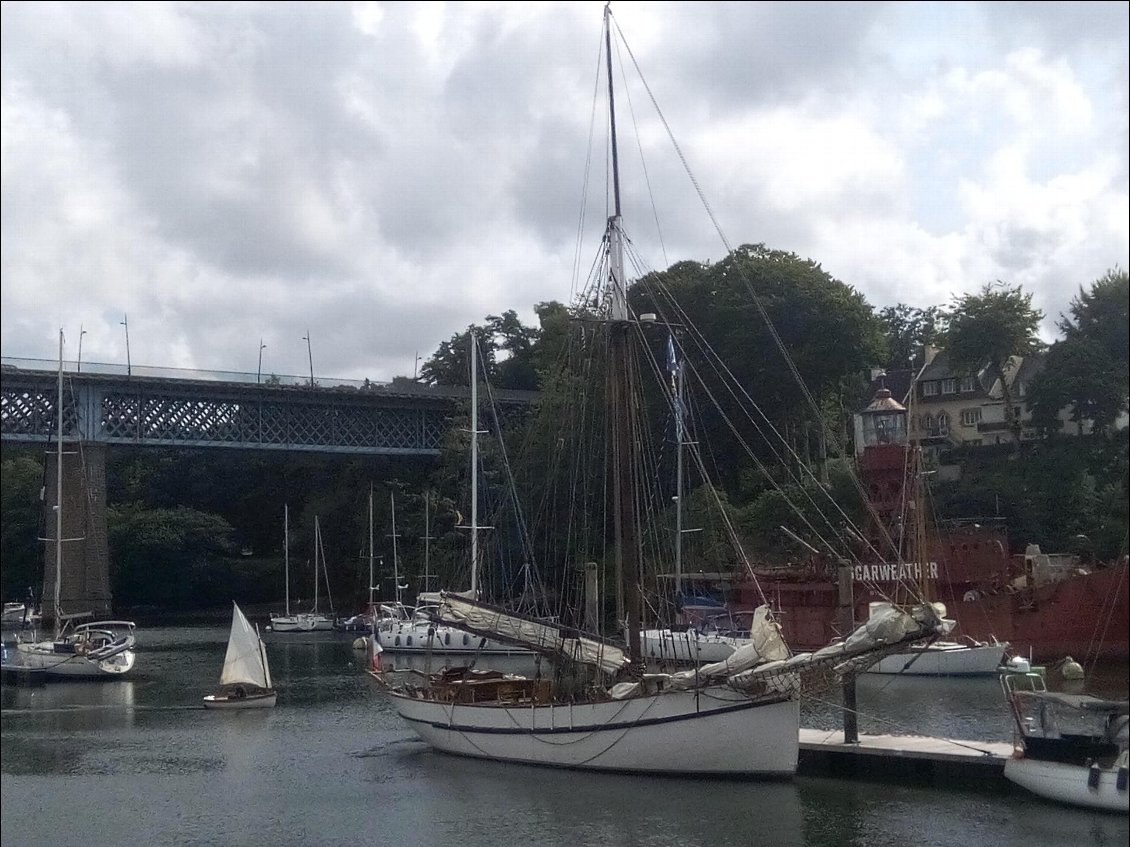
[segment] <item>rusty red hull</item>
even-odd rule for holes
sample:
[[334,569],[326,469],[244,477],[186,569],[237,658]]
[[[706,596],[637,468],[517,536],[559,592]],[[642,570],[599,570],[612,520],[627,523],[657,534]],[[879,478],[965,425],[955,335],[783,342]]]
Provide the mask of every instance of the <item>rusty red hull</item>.
[[[1011,591],[977,592],[961,591],[958,599],[945,601],[949,617],[957,621],[955,634],[983,641],[994,639],[1010,643],[1012,652],[1046,663],[1070,655],[1080,662],[1095,658],[1130,659],[1130,606],[1128,602],[1127,563],[1118,565],[1069,576],[1053,583]],[[832,581],[761,580],[759,585],[773,608],[778,611],[785,638],[795,650],[817,649],[840,635],[838,624],[838,591]],[[867,620],[869,602],[887,599],[856,584],[856,621]],[[760,596],[751,584],[741,594],[741,606],[751,608],[760,603]]]

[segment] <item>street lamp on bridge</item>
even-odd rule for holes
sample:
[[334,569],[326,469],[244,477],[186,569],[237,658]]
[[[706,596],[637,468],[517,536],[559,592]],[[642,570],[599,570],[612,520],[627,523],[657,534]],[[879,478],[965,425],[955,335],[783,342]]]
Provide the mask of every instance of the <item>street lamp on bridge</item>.
[[76,372],[81,372],[81,362],[82,340],[82,336],[86,334],[86,331],[80,323],[80,333],[78,341],[78,347],[76,363]]
[[266,346],[261,337],[258,356],[257,380],[257,384],[261,383],[260,382],[261,376],[262,354],[263,348],[264,350]]
[[307,334],[301,339],[307,342],[310,373],[310,387],[315,388],[313,363],[312,362],[312,352],[310,334],[308,329]]
[[128,315],[124,314],[124,318],[122,322],[120,322],[125,328],[125,335],[127,359],[127,376],[132,374],[130,354],[128,328]]

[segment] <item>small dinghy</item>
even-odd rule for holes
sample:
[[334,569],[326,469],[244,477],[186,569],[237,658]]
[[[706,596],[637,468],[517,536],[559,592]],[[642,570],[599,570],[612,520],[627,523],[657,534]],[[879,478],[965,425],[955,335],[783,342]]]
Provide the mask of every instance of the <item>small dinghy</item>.
[[275,706],[277,694],[273,688],[264,644],[259,636],[258,630],[249,622],[237,605],[233,603],[233,620],[218,691],[203,698],[205,709],[230,709],[269,708]]

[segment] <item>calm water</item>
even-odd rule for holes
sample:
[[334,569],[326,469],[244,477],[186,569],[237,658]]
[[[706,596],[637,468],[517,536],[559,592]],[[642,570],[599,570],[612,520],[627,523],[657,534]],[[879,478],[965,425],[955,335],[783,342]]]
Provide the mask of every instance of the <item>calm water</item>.
[[[198,705],[218,677],[227,638],[227,626],[140,630],[139,676],[128,682],[58,683],[31,689],[5,685],[0,695],[0,838],[4,846],[261,845],[552,845],[694,845],[760,847],[779,845],[1125,845],[1128,820],[1048,805],[1015,790],[945,789],[800,777],[785,783],[723,782],[590,774],[468,760],[433,753],[402,725],[364,669],[364,658],[344,636],[268,637],[268,651],[280,696],[276,709],[241,713],[208,713]],[[867,677],[860,683],[861,731],[914,732],[969,739],[1009,740],[1010,730],[997,681]],[[835,727],[839,718],[827,703],[805,705],[806,725]],[[1102,681],[1109,694],[1125,693],[1125,670]]]

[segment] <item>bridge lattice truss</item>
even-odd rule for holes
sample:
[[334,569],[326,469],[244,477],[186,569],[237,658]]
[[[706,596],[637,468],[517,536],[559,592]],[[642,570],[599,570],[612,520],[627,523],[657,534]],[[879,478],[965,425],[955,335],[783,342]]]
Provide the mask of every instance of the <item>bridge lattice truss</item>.
[[[134,380],[78,377],[65,380],[63,399],[64,438],[109,444],[264,449],[371,454],[438,454],[459,410],[458,399],[451,396],[431,397],[424,392],[400,394],[390,392],[221,384],[161,379]],[[45,442],[55,438],[57,391],[56,375],[45,373],[5,374],[0,389],[0,433],[5,441]],[[525,402],[504,406],[503,423],[522,413]]]

